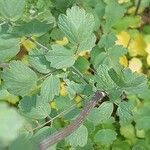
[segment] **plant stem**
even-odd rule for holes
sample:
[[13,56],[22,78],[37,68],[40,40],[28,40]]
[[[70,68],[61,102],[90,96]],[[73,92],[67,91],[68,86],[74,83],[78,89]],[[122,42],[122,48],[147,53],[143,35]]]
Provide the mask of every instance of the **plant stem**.
[[28,39],[40,47],[46,50],[45,53],[47,53],[49,51],[51,50],[49,49],[45,46],[38,42],[32,39],[32,37],[28,37]]
[[88,85],[89,83],[89,82],[83,75],[76,67],[72,66],[71,68],[75,71],[75,73],[79,75]]
[[42,77],[37,80],[40,81],[46,78],[52,74],[50,71],[49,73],[44,76],[42,76]]
[[[68,109],[67,109],[64,111],[60,113],[46,122],[32,129],[32,131],[34,131],[40,128],[41,128],[51,122],[54,122],[52,121],[63,115],[70,111],[70,110],[76,106],[76,104],[75,104],[73,105]],[[78,103],[80,103],[79,101]]]
[[141,0],[138,0],[138,2],[136,8],[134,16],[135,14],[135,17],[138,13],[139,7],[140,9]]
[[[71,68],[84,80],[88,85],[89,83],[89,82],[83,75],[76,67],[72,66]],[[36,44],[40,47],[46,50],[45,52],[47,52],[51,50],[49,49],[40,43],[32,39],[32,37],[28,37],[28,39]]]

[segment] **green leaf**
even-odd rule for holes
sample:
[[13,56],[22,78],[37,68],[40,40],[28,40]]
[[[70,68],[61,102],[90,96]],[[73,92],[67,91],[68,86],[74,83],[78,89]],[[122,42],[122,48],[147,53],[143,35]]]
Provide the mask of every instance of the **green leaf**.
[[127,49],[119,45],[116,45],[112,47],[107,50],[106,49],[107,55],[107,56],[104,63],[109,64],[109,66],[112,66],[115,70],[120,71],[118,70],[122,67],[119,61],[121,56],[125,55],[127,53]]
[[127,102],[123,101],[125,102],[121,102],[119,105],[118,110],[117,108],[117,113],[120,119],[121,124],[128,124],[132,122],[133,118],[132,109],[133,111],[133,105],[131,103]]
[[117,141],[116,141],[113,143],[112,150],[129,150],[131,147],[129,141],[125,140],[123,141],[119,140]]
[[94,141],[97,143],[99,143],[103,145],[109,145],[113,143],[113,140],[114,142],[117,138],[117,134],[114,130],[108,129],[101,129],[103,130],[99,130],[96,134],[94,138]]
[[20,150],[18,149],[24,150],[28,149],[29,150],[35,150],[31,143],[32,133],[28,133],[26,132],[24,133],[19,135],[18,138],[13,141],[9,147],[9,150]]
[[103,34],[98,44],[99,47],[105,47],[106,49],[110,48],[115,45],[115,42],[117,39],[114,33],[110,33],[108,34]]
[[142,23],[141,17],[139,16],[126,16],[117,21],[115,25],[114,26],[118,32],[119,31],[125,30],[130,27],[131,28],[138,28]]
[[[117,71],[118,72],[120,72],[120,68],[121,69],[123,68],[119,61],[120,61],[120,57],[126,54],[127,53],[127,49],[119,45],[112,45],[114,44],[114,40],[110,41],[112,40],[108,38],[112,38],[108,36],[110,35],[107,36],[102,39],[102,41],[100,41],[99,45],[100,47],[104,47],[105,49],[106,50],[102,52],[100,51],[101,49],[99,50],[99,54],[96,54],[98,55],[94,57],[96,57],[94,61],[95,61],[96,65],[95,63],[96,67],[100,64],[104,64],[109,66],[111,69],[111,67]],[[108,48],[105,48],[106,47]]]
[[136,73],[136,72],[134,73],[129,69],[128,68],[123,70],[123,74],[122,76],[124,84],[121,86],[125,89],[124,90],[132,94],[139,94],[143,92],[141,91],[144,91],[148,89],[147,81],[148,83],[147,76],[145,75]]
[[34,36],[38,37],[41,36],[46,33],[50,30],[51,30],[52,26],[52,24],[48,24],[46,21],[42,22],[38,20],[34,19],[36,20],[31,20],[31,21],[26,23],[26,22],[22,24],[21,25],[14,28],[13,33],[14,34],[20,37],[26,36],[31,37],[29,36]]
[[9,60],[15,56],[16,56],[16,54],[20,51],[19,40],[20,39],[12,38],[2,37],[1,35],[0,40],[0,62],[4,62]]
[[57,108],[59,111],[63,111],[71,107],[74,103],[74,101],[73,101],[67,96],[58,96],[60,97],[55,97],[57,98],[53,101],[56,103]]
[[58,24],[60,29],[65,33],[70,42],[74,44],[78,47],[78,51],[89,50],[91,50],[95,44],[95,40],[96,40],[95,36],[93,34],[94,22],[94,18],[92,14],[84,12],[86,11],[76,6],[73,7],[68,9],[67,8],[66,15],[61,14],[59,17],[59,24]]
[[104,52],[104,48],[100,48],[97,46],[93,48],[90,54],[91,56],[90,61],[94,66],[94,67],[96,70],[99,66],[100,65],[103,63],[107,56],[107,54],[108,53]]
[[47,101],[47,103],[42,101],[41,96],[36,96],[28,97],[30,96],[25,96],[19,103],[19,108],[20,110],[23,114],[24,115],[29,118],[36,119],[43,119],[47,117],[50,114],[51,110],[50,105]]
[[136,142],[137,143],[133,145],[132,150],[149,150],[149,143],[146,142],[146,140],[139,140]]
[[80,72],[84,73],[89,69],[90,65],[89,61],[84,57],[79,56],[74,65]]
[[[103,17],[105,13],[106,2],[105,4],[104,1],[97,1],[96,5],[95,6],[95,11],[101,23],[102,19],[103,21]],[[91,2],[93,5],[93,0]]]
[[65,48],[65,47],[58,45],[52,45],[52,51],[49,51],[46,56],[46,58],[50,63],[51,61],[51,67],[58,69],[66,68],[69,67],[73,66],[73,65],[75,62],[75,57],[73,52],[70,48],[70,50]]
[[109,92],[113,89],[117,89],[119,88],[111,78],[108,73],[109,69],[109,67],[105,65],[100,65],[98,69],[97,70],[97,75],[95,77],[95,82],[97,82],[97,87],[102,90],[104,90],[108,92]]
[[149,123],[150,125],[150,116],[144,116],[141,118],[137,119],[136,124],[138,129],[140,129],[149,130],[150,128]]
[[136,111],[134,111],[134,120],[136,123],[137,128],[141,130],[142,129],[146,130],[146,131],[150,129],[149,125],[150,121],[150,115],[149,117],[150,111],[150,109],[149,100],[146,102],[145,100],[144,106],[143,106],[139,109]]
[[120,19],[122,18],[126,10],[125,10],[123,6],[119,5],[117,1],[115,0],[110,0],[112,1],[108,1],[108,5],[107,5],[105,10],[106,24],[104,26],[104,31],[107,32],[108,32],[113,25]]
[[8,90],[3,89],[1,90],[0,91],[0,100],[4,100],[12,104],[16,104],[19,100],[19,97],[11,94],[7,91]]
[[45,74],[49,73],[50,71],[50,62],[48,62],[43,54],[44,50],[42,49],[36,49],[32,50],[29,54],[29,62],[33,68],[34,68],[39,72]]
[[9,106],[5,103],[0,103],[0,121],[1,119],[0,128],[0,143],[5,146],[9,144],[11,143],[9,142],[11,142],[17,138],[19,129],[21,129],[22,128],[24,124],[24,120],[23,119],[18,113],[16,110],[16,109],[8,107]]
[[106,121],[110,118],[113,111],[113,104],[112,103],[104,102],[97,108],[94,108],[91,112],[88,117],[88,119],[94,123],[96,125],[101,124],[99,123],[104,123]]
[[120,87],[122,87],[124,84],[124,82],[121,76],[112,68],[110,69],[109,69],[108,73],[112,80]]
[[76,147],[78,146],[83,147],[87,144],[88,135],[88,131],[86,127],[83,125],[79,127],[76,131],[66,138],[67,141],[71,146]]
[[136,94],[142,94],[142,93],[147,91],[148,93],[147,89],[148,91],[147,79],[146,75],[139,74],[135,72],[134,74],[129,68],[127,68],[125,69],[120,72],[120,74],[117,74],[117,73],[112,67],[108,72],[112,80],[118,85],[121,90],[127,92],[127,93]]
[[90,36],[84,40],[78,45],[80,46],[76,48],[78,49],[77,52],[79,53],[86,50],[90,51],[95,45],[96,39],[95,35],[94,34],[90,34],[92,35]]
[[37,80],[37,76],[33,70],[32,70],[20,61],[13,61],[9,64],[9,68],[4,69],[3,73],[2,74],[2,79],[4,80],[4,84],[6,85],[7,90],[11,93],[15,95],[19,95],[24,96],[30,93],[36,85]]
[[120,127],[120,131],[121,135],[128,139],[130,139],[130,140],[132,143],[135,139],[135,129],[133,125],[131,124],[127,124],[129,125],[124,125]]
[[77,94],[81,93],[83,91],[84,87],[83,85],[76,83],[73,81],[71,81],[67,79],[63,80],[66,82],[67,86],[68,93],[70,98],[73,99],[76,95]]
[[43,101],[48,102],[52,100],[53,100],[53,98],[57,95],[59,95],[60,89],[60,80],[57,76],[51,75],[45,79],[42,85],[41,89],[41,93],[42,99]]
[[[53,5],[57,8],[57,12],[59,9],[59,11],[64,12],[66,9],[71,7],[75,2],[75,0],[60,0],[62,1],[58,0],[53,0]],[[49,2],[49,1],[48,0],[48,2]]]
[[8,0],[0,0],[0,13],[2,16],[3,17],[6,19],[8,19],[12,21],[15,21],[19,19],[23,14],[25,8],[26,0],[10,0],[12,1]]

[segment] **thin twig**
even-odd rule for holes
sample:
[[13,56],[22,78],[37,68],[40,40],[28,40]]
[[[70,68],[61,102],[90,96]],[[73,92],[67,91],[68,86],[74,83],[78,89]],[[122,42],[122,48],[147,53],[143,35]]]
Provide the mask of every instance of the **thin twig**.
[[41,128],[51,122],[52,122],[59,117],[66,114],[68,112],[77,105],[76,104],[72,105],[69,109],[67,109],[64,111],[60,113],[46,122],[32,129],[32,131],[34,131],[40,128]]
[[45,53],[47,53],[49,51],[51,50],[49,49],[45,46],[38,42],[32,39],[32,37],[27,37],[28,39],[40,47],[46,50]]
[[75,71],[75,73],[79,75],[88,85],[89,83],[89,82],[83,75],[76,67],[72,66],[71,68]]
[[53,73],[51,72],[48,73],[44,76],[43,76],[37,80],[39,81],[43,80],[48,77]]
[[141,0],[138,0],[138,1],[134,15],[136,16],[138,13],[139,7],[140,9]]
[[128,49],[129,48],[131,41],[131,37],[129,40],[126,48]]

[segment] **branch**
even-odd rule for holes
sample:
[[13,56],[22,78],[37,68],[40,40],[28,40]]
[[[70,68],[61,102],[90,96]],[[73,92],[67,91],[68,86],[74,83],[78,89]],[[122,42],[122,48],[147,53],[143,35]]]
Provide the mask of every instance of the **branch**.
[[87,104],[78,117],[69,125],[63,129],[57,132],[56,132],[47,138],[40,142],[40,150],[45,150],[49,147],[57,143],[62,140],[68,136],[81,126],[86,119],[88,115],[92,109],[99,101],[102,102],[102,99],[107,95],[103,92],[97,91],[91,99]]

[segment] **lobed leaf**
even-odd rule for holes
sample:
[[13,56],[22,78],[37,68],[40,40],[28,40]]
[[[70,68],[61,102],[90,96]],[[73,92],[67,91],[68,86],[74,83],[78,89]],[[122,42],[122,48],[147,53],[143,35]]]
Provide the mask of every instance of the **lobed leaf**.
[[94,22],[94,18],[92,14],[88,13],[86,13],[84,9],[80,9],[78,6],[74,6],[74,7],[67,9],[66,14],[67,15],[61,14],[59,17],[59,24],[58,24],[60,29],[65,33],[70,42],[74,44],[78,47],[78,51],[82,51],[87,49],[90,50],[94,47],[96,38],[95,37],[93,34]]
[[3,73],[2,74],[2,78],[6,87],[9,92],[15,95],[19,95],[24,96],[30,93],[36,85],[38,79],[36,73],[20,61],[13,61],[9,64],[9,68],[4,69]]
[[56,96],[54,95],[59,95],[60,89],[60,80],[57,76],[51,75],[45,79],[42,85],[41,90],[41,96],[43,101],[48,102],[52,100],[54,100],[52,99]]
[[49,73],[50,71],[50,62],[47,61],[43,53],[45,51],[42,49],[36,49],[32,50],[29,54],[29,62],[33,68],[34,68],[39,72],[45,74]]
[[99,123],[104,123],[106,121],[110,118],[113,111],[113,104],[112,103],[104,102],[97,108],[94,108],[91,112],[88,117],[88,119],[94,123],[96,125],[101,124]]
[[75,62],[75,57],[73,51],[70,50],[65,48],[65,47],[58,45],[52,45],[52,51],[49,51],[46,56],[46,58],[50,63],[51,61],[51,67],[58,69],[66,68],[69,67],[73,66],[73,65]]

